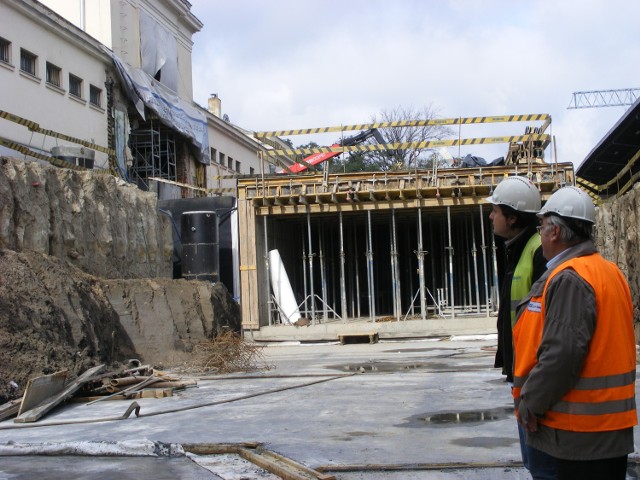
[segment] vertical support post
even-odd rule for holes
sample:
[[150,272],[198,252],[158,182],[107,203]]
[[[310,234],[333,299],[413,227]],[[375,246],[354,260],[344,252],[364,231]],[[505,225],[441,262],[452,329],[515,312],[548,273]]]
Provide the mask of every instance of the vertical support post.
[[418,224],[417,233],[418,251],[416,252],[419,264],[419,288],[420,296],[421,316],[421,320],[426,320],[427,316],[425,282],[425,273],[424,260],[425,253],[423,245],[423,240],[422,211],[421,207],[418,207]]
[[302,256],[303,278],[304,302],[305,317],[307,317],[309,313],[308,298],[307,272],[307,262],[308,260],[306,250],[306,242],[303,233],[302,240]]
[[487,264],[487,252],[486,254],[487,247],[485,239],[484,219],[483,212],[483,206],[479,205],[480,218],[481,236],[481,244],[483,264],[484,282],[485,293],[486,299],[486,312],[488,317],[490,311],[490,298],[488,277]]
[[[354,314],[357,318],[361,318],[360,286],[359,275],[359,268],[358,255],[354,254],[353,256],[355,276],[355,287],[356,291],[355,298],[355,309]],[[358,239],[356,229],[354,228],[352,233],[353,247],[353,252],[358,252],[358,248],[357,241]]]
[[497,248],[495,240],[495,235],[492,229],[492,255],[493,273],[494,287],[496,290],[496,296],[495,294],[496,301],[495,303],[496,307],[496,311],[498,310],[499,306],[498,283],[498,279],[497,256]]
[[480,307],[479,280],[478,273],[477,256],[477,252],[475,232],[475,222],[473,221],[473,217],[471,217],[472,250],[471,252],[472,256],[472,260],[474,269],[475,297],[476,311],[479,314],[481,310]]
[[453,320],[455,317],[455,306],[454,283],[453,262],[453,258],[454,254],[452,242],[451,221],[450,206],[447,206],[448,237],[448,245],[447,249],[449,250],[449,265],[450,269],[449,273],[450,287],[450,295],[451,317]]
[[397,238],[396,217],[395,207],[392,211],[391,240],[391,262],[392,274],[393,296],[393,306],[396,318],[396,321],[400,321],[401,315],[401,290]]
[[328,309],[327,311],[328,303],[328,296],[326,276],[326,269],[325,242],[325,233],[323,227],[319,225],[319,256],[321,279],[322,304],[323,306],[323,319],[326,321],[328,317]]
[[313,269],[313,258],[314,256],[312,242],[311,227],[310,214],[311,213],[307,212],[307,222],[308,238],[309,252],[308,256],[309,272],[310,295],[311,307],[312,325],[315,325],[316,321],[315,302],[314,280]]
[[[471,311],[473,307],[473,287],[471,277],[471,265],[472,257],[471,253],[468,249],[468,240],[465,244],[466,249],[465,259],[467,275],[468,295],[468,310]],[[469,220],[465,217],[464,225],[466,234],[464,238],[469,239]]]
[[340,257],[340,286],[341,308],[341,314],[343,323],[347,321],[348,314],[347,309],[346,282],[345,273],[345,266],[346,256],[344,248],[344,244],[343,217],[342,212],[339,212],[339,221]]
[[272,325],[273,322],[272,317],[272,312],[273,302],[271,298],[270,271],[268,243],[268,239],[267,234],[268,234],[267,225],[267,217],[266,214],[263,218],[264,251],[265,273],[265,285],[266,295],[265,297],[267,306],[268,314],[268,324]]
[[367,250],[366,254],[367,258],[368,287],[369,305],[369,314],[371,322],[375,322],[375,318],[376,314],[375,309],[374,282],[373,257],[372,240],[371,211],[367,211],[367,225],[368,229],[367,242]]

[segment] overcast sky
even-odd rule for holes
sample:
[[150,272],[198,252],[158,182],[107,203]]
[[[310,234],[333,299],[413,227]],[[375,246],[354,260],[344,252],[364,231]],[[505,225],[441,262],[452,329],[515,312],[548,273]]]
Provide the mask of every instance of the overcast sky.
[[[440,118],[545,113],[552,115],[551,134],[555,135],[558,161],[580,162],[625,112],[625,107],[615,107],[567,110],[575,91],[640,88],[640,37],[638,33],[640,2],[633,0],[535,0],[525,1],[419,0],[260,0],[190,0],[193,12],[205,25],[194,37],[193,62],[194,100],[205,107],[210,93],[217,93],[222,101],[222,111],[236,125],[252,131],[306,128],[365,123],[380,112],[398,107],[417,109],[432,108]],[[461,138],[524,134],[525,122],[500,126],[462,127]],[[506,145],[465,147],[450,151],[454,155],[470,153],[490,160],[506,153]],[[340,136],[334,133],[312,138],[321,145],[330,145]],[[290,137],[296,146],[311,139],[305,137]],[[547,159],[554,153],[548,148]]]

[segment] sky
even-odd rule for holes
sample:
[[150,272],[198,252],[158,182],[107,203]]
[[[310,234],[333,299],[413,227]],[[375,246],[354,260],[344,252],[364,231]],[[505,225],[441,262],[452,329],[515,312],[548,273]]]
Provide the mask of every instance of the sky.
[[[635,88],[640,88],[640,37],[637,32],[640,2],[625,0],[549,0],[511,1],[485,0],[270,0],[190,0],[193,12],[205,25],[193,38],[193,74],[194,100],[204,107],[213,92],[222,100],[222,111],[235,125],[251,131],[298,129],[368,123],[376,116],[395,109],[430,110],[439,118],[512,115],[546,113],[553,117],[549,131],[556,143],[546,151],[547,161],[573,162],[577,167],[624,113],[627,107],[569,109],[573,92]],[[451,139],[524,134],[525,126],[540,126],[540,122],[518,123],[456,127]],[[454,156],[470,154],[490,160],[506,154],[507,144],[449,148]],[[330,133],[312,137],[289,137],[296,146],[313,140],[320,145],[331,145],[340,135]]]

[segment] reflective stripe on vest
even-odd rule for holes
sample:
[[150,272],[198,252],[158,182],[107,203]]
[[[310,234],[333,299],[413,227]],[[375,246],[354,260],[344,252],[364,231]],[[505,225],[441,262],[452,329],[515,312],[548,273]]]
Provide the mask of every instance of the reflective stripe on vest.
[[511,283],[510,298],[510,304],[511,324],[513,328],[515,322],[516,308],[523,298],[528,295],[532,283],[533,269],[533,259],[535,252],[541,245],[541,237],[536,231],[527,242],[521,254],[513,274],[513,278]]
[[541,341],[544,324],[545,302],[546,291],[552,278],[564,269],[572,268],[593,288],[596,297],[597,313],[597,323],[579,379],[575,386],[546,412],[540,423],[558,429],[583,432],[617,430],[631,427],[637,424],[635,397],[636,360],[633,324],[633,308],[627,283],[617,267],[597,254],[567,260],[550,274],[541,297],[533,297],[518,319],[513,332],[515,357],[513,395],[517,406],[520,400],[520,394],[529,374],[537,362],[537,351]]

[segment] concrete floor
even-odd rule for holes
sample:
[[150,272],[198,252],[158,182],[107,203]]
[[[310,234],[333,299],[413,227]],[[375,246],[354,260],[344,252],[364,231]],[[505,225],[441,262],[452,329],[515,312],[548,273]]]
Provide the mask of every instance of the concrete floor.
[[[61,452],[78,452],[74,445],[122,442],[150,441],[176,444],[261,442],[266,449],[341,479],[511,479],[530,478],[519,465],[519,447],[509,388],[493,365],[495,336],[431,340],[383,340],[374,344],[283,344],[266,346],[262,353],[271,370],[249,375],[231,375],[199,380],[198,387],[178,392],[171,398],[138,400],[141,416],[108,421],[122,415],[131,402],[105,401],[90,405],[70,403],[55,410],[35,424],[0,422],[0,479],[30,478],[37,473],[41,479],[89,478],[88,472],[101,471],[104,477],[132,478],[129,473],[144,471],[147,478],[228,478],[277,478],[260,471],[233,473],[228,459],[217,470],[200,467],[212,459],[204,458],[190,465],[186,457],[110,457],[63,457]],[[21,457],[16,455],[60,447],[49,456]],[[640,478],[634,467],[640,456],[634,452],[628,478]]]

